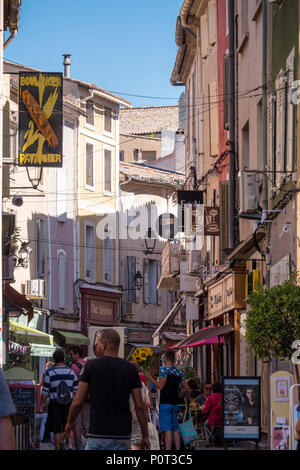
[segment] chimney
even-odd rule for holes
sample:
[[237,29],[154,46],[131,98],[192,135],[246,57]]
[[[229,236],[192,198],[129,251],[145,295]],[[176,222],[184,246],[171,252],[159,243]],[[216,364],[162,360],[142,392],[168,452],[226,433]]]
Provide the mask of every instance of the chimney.
[[69,78],[70,78],[70,71],[71,59],[70,61],[71,54],[63,54],[64,58],[64,63],[63,61],[64,69],[64,77]]

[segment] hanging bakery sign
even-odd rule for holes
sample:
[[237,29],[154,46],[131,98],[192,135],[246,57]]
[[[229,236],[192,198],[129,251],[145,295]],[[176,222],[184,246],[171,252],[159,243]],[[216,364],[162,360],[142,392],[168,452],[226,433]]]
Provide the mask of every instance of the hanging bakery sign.
[[207,207],[207,205],[204,209],[204,235],[207,236],[219,236],[220,234],[220,212],[219,207]]
[[37,167],[45,166],[50,167],[62,167],[62,85],[63,79],[61,73],[19,72],[19,155],[18,166]]

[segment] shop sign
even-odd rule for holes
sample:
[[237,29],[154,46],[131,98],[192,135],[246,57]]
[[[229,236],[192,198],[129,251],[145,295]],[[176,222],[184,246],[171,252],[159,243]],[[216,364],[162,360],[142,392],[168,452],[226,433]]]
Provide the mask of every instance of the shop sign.
[[205,207],[204,210],[204,235],[207,236],[219,236],[220,234],[220,211],[219,207]]
[[136,329],[137,330],[132,329],[128,329],[127,332],[127,343],[135,343],[152,344],[152,337],[153,331],[144,331]]
[[234,439],[241,440],[255,440],[259,441],[261,436],[261,386],[260,377],[223,377],[223,401],[222,405],[223,419],[223,437],[225,441]]
[[26,167],[62,167],[62,87],[63,79],[61,73],[19,72],[19,152],[18,165]]
[[115,303],[113,302],[108,302],[100,300],[90,299],[89,302],[89,318],[90,320],[99,321],[107,323],[110,322],[114,322],[114,317],[115,317],[114,313],[115,309],[114,308]]

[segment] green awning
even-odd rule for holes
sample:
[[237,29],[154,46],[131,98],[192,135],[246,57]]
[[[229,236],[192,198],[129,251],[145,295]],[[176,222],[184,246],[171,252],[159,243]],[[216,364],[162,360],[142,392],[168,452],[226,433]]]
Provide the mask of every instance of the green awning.
[[16,341],[21,344],[25,341],[26,344],[30,343],[48,345],[53,346],[53,336],[43,332],[26,326],[12,320],[9,320],[9,329],[15,332],[16,336]]
[[80,345],[89,344],[90,342],[89,338],[85,336],[80,333],[76,332],[71,332],[67,331],[57,330],[56,332],[63,336],[64,336],[66,344],[75,345]]
[[35,344],[30,344],[31,348],[30,356],[45,357],[52,357],[55,350],[56,350],[56,346],[45,345]]

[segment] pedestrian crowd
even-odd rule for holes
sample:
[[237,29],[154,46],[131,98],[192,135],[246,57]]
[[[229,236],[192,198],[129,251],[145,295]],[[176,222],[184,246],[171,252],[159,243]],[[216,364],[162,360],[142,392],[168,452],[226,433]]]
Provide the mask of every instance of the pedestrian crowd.
[[[188,413],[195,428],[202,426],[207,445],[212,442],[216,445],[221,444],[222,408],[222,392],[220,383],[205,383],[201,391],[194,377],[187,379],[182,371],[175,366],[175,353],[170,350],[164,353],[158,377],[153,377],[148,370],[142,371],[137,363],[118,358],[120,338],[116,331],[108,328],[100,332],[97,337],[95,353],[97,357],[93,359],[83,357],[82,349],[78,346],[72,346],[69,351],[71,360],[70,366],[66,365],[64,353],[60,348],[53,353],[53,362],[48,362],[41,378],[41,390],[40,413],[41,421],[39,438],[41,442],[48,436],[53,442],[56,450],[68,449],[72,451],[74,442],[76,450],[82,449],[81,435],[87,439],[86,450],[158,450],[163,445],[166,450],[182,450],[186,437],[183,431],[185,420],[181,426],[183,412],[182,405],[185,409],[184,417]],[[13,417],[16,411],[3,375],[0,369],[0,449],[15,449],[15,440],[13,430]],[[248,390],[250,421],[255,419],[251,409],[252,394]],[[300,441],[300,418],[295,429],[295,439]],[[159,407],[157,407],[152,398],[153,391],[159,395]],[[162,438],[158,440],[158,427]]]

